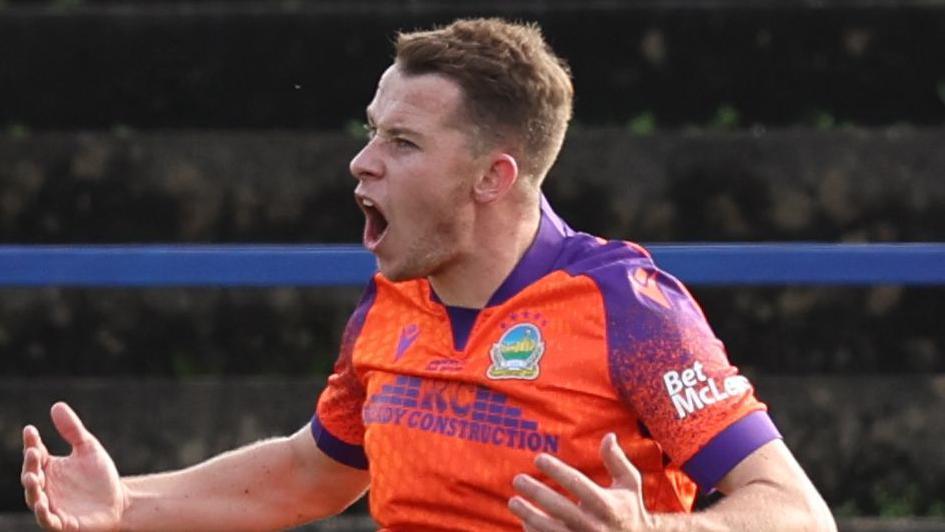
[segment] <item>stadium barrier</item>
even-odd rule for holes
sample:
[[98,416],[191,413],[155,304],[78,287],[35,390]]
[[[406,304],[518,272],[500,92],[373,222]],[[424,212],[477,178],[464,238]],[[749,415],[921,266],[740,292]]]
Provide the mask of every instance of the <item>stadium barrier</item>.
[[[355,285],[365,283],[375,270],[375,262],[370,253],[356,245],[99,245],[66,246],[0,245],[0,286],[154,287],[159,286],[323,286]],[[945,243],[846,244],[792,243],[762,244],[655,244],[647,246],[659,266],[687,283],[705,285],[823,284],[836,285],[889,284],[918,285],[945,284]]]

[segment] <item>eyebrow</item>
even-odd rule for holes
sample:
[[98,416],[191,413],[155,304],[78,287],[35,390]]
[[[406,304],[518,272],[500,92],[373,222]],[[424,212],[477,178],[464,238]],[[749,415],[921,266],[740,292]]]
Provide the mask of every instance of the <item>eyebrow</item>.
[[[383,130],[383,132],[390,136],[399,136],[403,135],[412,136],[421,139],[425,137],[425,135],[415,130],[401,126],[395,126],[388,128],[377,128]],[[377,127],[374,121],[369,108],[366,111],[367,122],[368,126],[375,128]]]

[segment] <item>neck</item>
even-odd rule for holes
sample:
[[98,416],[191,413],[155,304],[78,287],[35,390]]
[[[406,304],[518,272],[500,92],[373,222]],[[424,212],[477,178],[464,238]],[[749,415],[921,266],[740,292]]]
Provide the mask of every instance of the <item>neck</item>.
[[519,209],[504,209],[507,214],[503,217],[503,208],[496,207],[478,217],[472,240],[472,245],[453,262],[442,270],[428,277],[431,286],[442,302],[449,306],[472,308],[483,308],[519,262],[535,238],[539,227],[540,211],[537,201]]

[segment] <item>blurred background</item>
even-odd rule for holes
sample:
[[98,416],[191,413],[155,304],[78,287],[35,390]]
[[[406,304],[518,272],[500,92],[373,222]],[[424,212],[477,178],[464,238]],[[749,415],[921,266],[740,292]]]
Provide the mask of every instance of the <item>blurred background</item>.
[[[886,242],[945,241],[945,0],[826,0],[793,2],[733,0],[573,1],[302,0],[216,1],[0,0],[0,244],[245,243],[359,243],[363,219],[350,197],[354,186],[346,165],[363,143],[363,111],[391,57],[393,34],[479,14],[538,22],[552,46],[572,67],[577,98],[572,131],[545,187],[552,204],[576,229],[639,242]],[[0,528],[22,528],[20,429],[30,421],[54,441],[47,411],[53,400],[69,399],[128,475],[184,466],[234,446],[295,430],[309,420],[359,288],[224,289],[220,288],[104,289],[0,287]],[[883,287],[691,287],[735,364],[751,377],[789,443],[846,530],[945,530],[945,287]],[[361,502],[345,518],[312,529],[359,530],[370,526]]]

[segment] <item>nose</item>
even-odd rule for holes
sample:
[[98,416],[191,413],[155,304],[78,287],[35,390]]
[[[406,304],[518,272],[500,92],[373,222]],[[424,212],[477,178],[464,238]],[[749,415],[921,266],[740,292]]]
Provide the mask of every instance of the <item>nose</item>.
[[383,174],[383,164],[375,147],[375,139],[371,139],[350,162],[349,169],[352,176],[360,181],[373,178],[380,178]]

